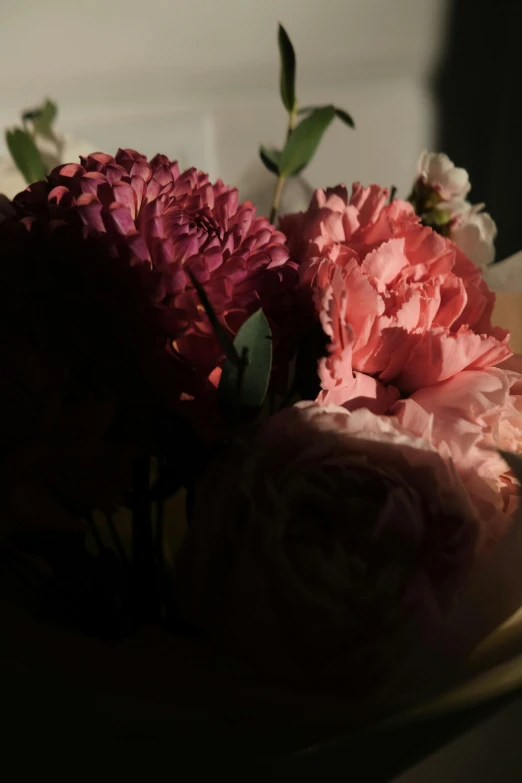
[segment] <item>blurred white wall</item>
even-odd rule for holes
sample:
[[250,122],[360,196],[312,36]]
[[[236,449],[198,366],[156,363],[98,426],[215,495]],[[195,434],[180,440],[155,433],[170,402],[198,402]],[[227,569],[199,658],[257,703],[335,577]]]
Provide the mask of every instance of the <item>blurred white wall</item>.
[[302,104],[334,102],[350,111],[358,124],[356,133],[336,121],[305,176],[314,186],[358,179],[396,185],[404,192],[410,185],[418,152],[432,143],[433,109],[426,81],[440,49],[447,0],[205,0],[1,0],[2,22],[0,37],[0,126],[16,122],[20,108],[39,103],[47,95],[59,102],[61,129],[89,140],[98,149],[113,153],[118,146],[132,146],[150,155],[160,151],[207,170],[240,187],[242,194],[264,201],[273,181],[257,160],[258,143],[279,145],[284,135],[285,117],[278,95],[277,21],[284,23],[298,52],[298,96]]

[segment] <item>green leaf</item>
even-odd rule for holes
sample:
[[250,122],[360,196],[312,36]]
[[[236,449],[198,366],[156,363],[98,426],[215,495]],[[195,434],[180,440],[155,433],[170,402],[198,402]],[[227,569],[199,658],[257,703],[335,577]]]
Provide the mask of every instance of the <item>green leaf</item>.
[[288,112],[294,112],[296,103],[295,88],[296,59],[293,46],[287,33],[280,23],[278,34],[278,40],[280,55],[280,93],[283,104]]
[[344,110],[337,107],[335,107],[335,113],[338,119],[339,119],[345,124],[352,128],[355,128],[355,124],[350,114]]
[[228,359],[234,366],[239,367],[241,364],[241,357],[237,352],[232,341],[223,326],[220,322],[202,286],[192,272],[187,269],[187,273],[197,293],[222,349]]
[[16,165],[22,174],[27,183],[30,184],[45,177],[45,171],[41,156],[32,137],[26,132],[18,128],[6,131],[6,142],[10,153]]
[[267,392],[272,363],[272,336],[269,324],[261,308],[246,320],[238,332],[234,340],[234,347],[236,351],[243,359],[243,365],[239,367],[228,360],[224,363],[219,388],[219,394],[222,405],[226,408],[235,408],[238,404],[243,408],[256,409],[261,407]]
[[281,152],[276,149],[269,149],[261,145],[259,150],[259,154],[262,161],[266,168],[273,173],[277,175],[279,174],[279,167],[281,156]]
[[281,156],[280,167],[280,173],[284,176],[292,176],[309,164],[316,150],[325,131],[335,116],[334,106],[327,106],[322,108],[312,110],[311,114],[301,121],[292,132],[287,140]]
[[34,129],[36,134],[48,138],[54,138],[53,128],[52,127],[57,115],[57,105],[48,99],[47,99],[42,108],[37,112],[33,118]]
[[[351,128],[355,128],[355,124],[353,119],[349,113],[344,110],[337,107],[333,107],[336,117]],[[309,114],[319,108],[327,108],[325,107],[320,107],[309,106],[305,107],[301,107],[298,111],[298,115]]]

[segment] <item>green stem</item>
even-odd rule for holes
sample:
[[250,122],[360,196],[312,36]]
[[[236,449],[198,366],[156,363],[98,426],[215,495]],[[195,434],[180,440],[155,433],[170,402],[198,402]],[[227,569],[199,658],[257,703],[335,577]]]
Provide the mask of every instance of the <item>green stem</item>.
[[[155,545],[158,570],[161,574],[163,567],[164,545],[164,508],[165,500],[162,490],[156,499],[156,514]],[[163,477],[164,473],[167,469],[165,459],[159,459],[159,472],[158,470],[159,477]]]
[[[164,513],[165,499],[162,491],[156,499],[155,508],[155,554],[157,589],[157,607],[160,618],[165,619],[167,614],[167,602],[165,596],[165,574],[164,551]],[[166,462],[162,457],[158,461],[158,476],[162,477],[166,468]]]
[[280,174],[277,179],[273,197],[269,220],[271,224],[275,224],[276,219],[283,187],[286,179],[286,177]]
[[104,548],[103,540],[99,532],[95,522],[89,513],[86,518],[90,531],[95,541],[98,548],[99,552],[102,552]]
[[289,114],[288,124],[286,137],[287,141],[289,137],[294,128],[297,117],[297,102],[296,102],[293,109]]
[[244,347],[240,357],[240,363],[237,371],[236,394],[236,404],[234,408],[233,423],[235,428],[239,429],[241,425],[241,403],[243,391],[245,374],[249,362],[248,353],[248,348]]
[[[275,224],[282,192],[286,179],[286,175],[279,174],[275,186],[269,218],[270,223]],[[288,123],[286,135],[286,139],[287,141],[294,128],[297,116],[297,102],[292,111],[289,112],[288,119]]]
[[105,515],[106,521],[108,526],[115,550],[120,558],[124,561],[128,561],[127,555],[124,547],[111,514],[109,513]]
[[138,618],[142,622],[148,622],[154,617],[156,608],[155,603],[155,575],[154,571],[155,555],[150,514],[150,499],[149,495],[150,477],[150,458],[146,456],[141,456],[136,459],[133,474],[132,501],[133,566],[134,574],[135,600]]

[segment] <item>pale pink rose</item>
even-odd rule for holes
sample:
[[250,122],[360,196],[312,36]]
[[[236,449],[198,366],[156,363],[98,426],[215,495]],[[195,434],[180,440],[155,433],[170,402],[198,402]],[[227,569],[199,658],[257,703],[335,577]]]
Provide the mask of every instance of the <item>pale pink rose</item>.
[[387,191],[375,186],[364,188],[356,182],[350,199],[344,186],[314,193],[308,212],[281,217],[281,227],[287,236],[291,253],[300,266],[300,284],[304,299],[313,291],[313,300],[325,333],[330,339],[329,354],[318,366],[322,386],[319,402],[341,404],[350,409],[365,406],[377,413],[385,413],[398,397],[449,378],[466,369],[481,369],[497,364],[510,355],[507,332],[492,327],[491,321],[494,299],[480,272],[453,243],[430,228],[422,226],[411,205],[399,199],[389,204]]
[[422,182],[429,187],[434,189],[445,202],[457,198],[464,199],[471,187],[466,169],[456,167],[446,154],[424,151],[420,157],[417,166],[417,173]]
[[483,546],[487,547],[504,536],[517,507],[519,487],[511,471],[497,450],[518,453],[522,452],[522,375],[498,368],[491,368],[486,370],[465,371],[438,385],[418,390],[408,399],[397,402],[393,410],[402,424],[417,436],[429,438],[442,454],[452,459],[484,523],[483,529],[484,535]]
[[295,686],[305,707],[316,708],[316,699],[352,706],[359,702],[366,707],[403,674],[419,644],[437,640],[442,621],[473,561],[479,523],[457,474],[427,441],[416,438],[392,417],[379,417],[364,409],[350,413],[338,406],[322,406],[311,402],[284,409],[261,425],[252,442],[218,461],[199,486],[186,540],[176,564],[178,606],[184,619],[210,636],[219,651],[249,664],[252,676]]

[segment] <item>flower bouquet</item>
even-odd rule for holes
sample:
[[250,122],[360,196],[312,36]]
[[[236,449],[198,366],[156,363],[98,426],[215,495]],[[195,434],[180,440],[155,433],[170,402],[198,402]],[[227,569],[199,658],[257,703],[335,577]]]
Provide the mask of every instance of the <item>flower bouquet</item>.
[[128,148],[113,155],[97,152],[57,167],[1,206],[0,241],[3,444],[1,543],[7,703],[15,714],[21,692],[53,700],[63,736],[92,744],[138,737],[158,740],[178,758],[190,757],[193,770],[218,763],[230,771],[238,761],[265,779],[286,779],[291,770],[314,779],[338,763],[360,766],[365,780],[388,780],[514,695],[521,684],[522,529],[516,520],[521,471],[522,384],[507,332],[491,323],[495,300],[481,269],[493,259],[494,221],[467,200],[469,178],[443,155],[423,154],[407,200],[376,185],[317,189],[306,212],[277,216],[284,182],[304,169],[334,117],[353,127],[351,116],[335,106],[300,108],[295,95],[295,55],[289,37],[280,28],[281,94],[289,126],[282,150],[260,149],[261,160],[277,177],[270,221],[239,200],[237,191],[193,168],[183,172],[162,154],[150,160]]

